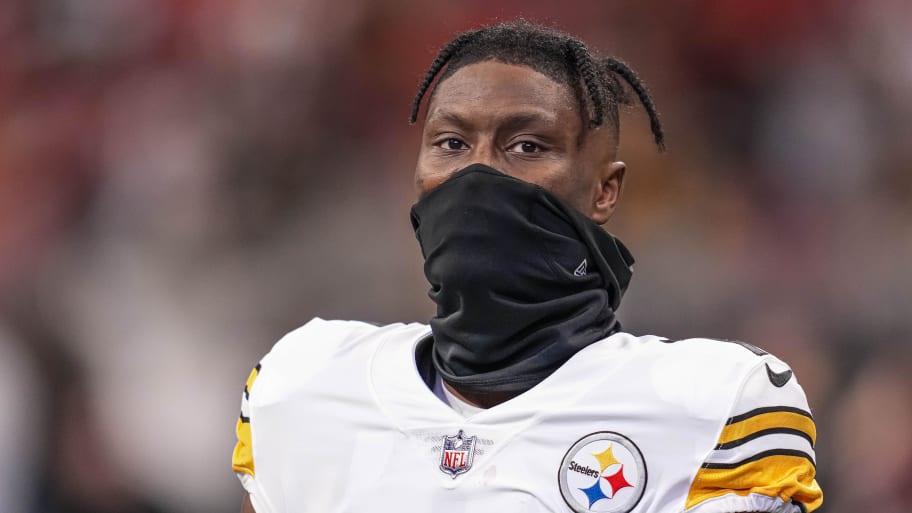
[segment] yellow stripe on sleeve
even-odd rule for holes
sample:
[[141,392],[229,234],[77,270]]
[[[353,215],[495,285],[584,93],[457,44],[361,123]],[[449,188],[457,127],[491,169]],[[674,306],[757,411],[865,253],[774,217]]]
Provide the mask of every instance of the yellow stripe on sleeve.
[[794,500],[804,504],[808,512],[814,511],[822,504],[822,491],[814,478],[816,469],[809,460],[800,456],[776,454],[742,464],[733,468],[701,468],[698,472],[687,498],[686,505],[688,509],[710,499],[733,493],[740,496],[746,496],[752,493],[772,497],[777,497],[786,502]]
[[250,374],[246,383],[242,400],[242,411],[236,425],[237,442],[232,457],[232,467],[235,472],[242,472],[250,475],[255,476],[250,418],[245,416],[246,404],[248,400],[249,393],[258,375],[261,365],[257,365]]
[[769,409],[770,411],[757,410],[741,418],[735,417],[729,420],[729,424],[724,427],[720,436],[719,445],[724,444],[749,437],[762,431],[787,429],[799,431],[808,436],[813,447],[816,443],[816,427],[814,421],[807,413],[800,410],[784,409]]
[[234,450],[232,461],[232,467],[235,472],[243,472],[255,477],[250,424],[239,419],[237,423],[237,443]]

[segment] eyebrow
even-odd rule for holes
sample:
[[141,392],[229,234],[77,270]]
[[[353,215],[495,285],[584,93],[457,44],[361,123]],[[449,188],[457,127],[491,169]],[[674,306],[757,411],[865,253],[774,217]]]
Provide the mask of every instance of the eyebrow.
[[[555,124],[557,120],[557,116],[543,112],[535,111],[530,111],[526,112],[520,112],[507,116],[499,121],[500,128],[504,129],[513,130],[520,129],[532,125],[541,123],[550,124]],[[427,123],[438,122],[444,122],[451,123],[462,129],[471,128],[472,123],[458,114],[453,112],[442,110],[436,110],[427,118]]]
[[458,115],[452,112],[440,110],[436,110],[428,116],[426,122],[429,124],[433,122],[442,122],[451,123],[461,128],[466,128],[472,125]]

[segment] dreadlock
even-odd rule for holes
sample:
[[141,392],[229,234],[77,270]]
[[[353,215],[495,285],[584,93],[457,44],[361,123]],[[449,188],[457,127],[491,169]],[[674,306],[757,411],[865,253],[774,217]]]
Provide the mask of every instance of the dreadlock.
[[463,67],[479,62],[491,60],[528,67],[568,86],[573,92],[591,128],[602,125],[606,117],[613,128],[619,130],[619,105],[631,105],[632,101],[623,84],[627,85],[635,94],[648,115],[654,140],[660,150],[664,150],[664,132],[653,100],[646,86],[629,66],[616,58],[596,56],[584,43],[571,35],[519,19],[515,21],[461,33],[441,49],[424,76],[413,101],[409,122],[414,124],[417,120],[422,101],[438,74],[441,74],[438,84]]

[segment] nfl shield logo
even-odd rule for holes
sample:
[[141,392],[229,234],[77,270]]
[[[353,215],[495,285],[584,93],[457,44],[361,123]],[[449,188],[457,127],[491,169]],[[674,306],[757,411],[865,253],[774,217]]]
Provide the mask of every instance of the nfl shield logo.
[[467,472],[471,468],[473,461],[475,452],[476,436],[466,437],[461,429],[455,436],[445,436],[443,444],[441,458],[439,467],[443,472],[448,474],[453,478],[462,473]]

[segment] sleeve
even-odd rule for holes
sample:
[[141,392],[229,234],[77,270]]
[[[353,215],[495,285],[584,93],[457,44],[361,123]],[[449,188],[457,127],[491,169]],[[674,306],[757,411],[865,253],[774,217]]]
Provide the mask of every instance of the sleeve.
[[[248,377],[241,400],[241,412],[236,424],[237,441],[232,456],[232,467],[250,498],[256,513],[278,513],[297,510],[286,503],[288,499],[283,490],[284,484],[281,465],[275,457],[282,452],[283,438],[276,433],[276,415],[284,410],[282,405],[296,396],[297,392],[332,361],[335,355],[347,350],[368,334],[374,332],[379,328],[369,324],[351,321],[330,321],[316,318],[283,336],[261,360]],[[271,415],[262,415],[267,409]]]
[[822,492],[816,480],[816,459],[814,448],[816,441],[816,427],[804,393],[792,371],[785,363],[767,354],[747,377],[735,399],[731,414],[722,427],[716,444],[710,451],[693,479],[686,502],[686,513],[731,513],[743,511],[779,513],[806,513],[816,510],[823,502]]
[[237,475],[243,486],[249,495],[254,509],[258,513],[270,513],[274,511],[256,479],[256,471],[254,457],[251,416],[250,393],[261,369],[261,365],[259,363],[251,372],[245,385],[241,401],[241,411],[236,424],[237,441],[232,456],[232,468]]
[[251,372],[246,382],[241,401],[241,410],[236,425],[237,442],[233,453],[232,462],[232,467],[235,472],[239,474],[243,473],[255,478],[255,468],[253,455],[251,425],[250,424],[250,409],[249,402],[250,392],[262,366],[259,363]]

